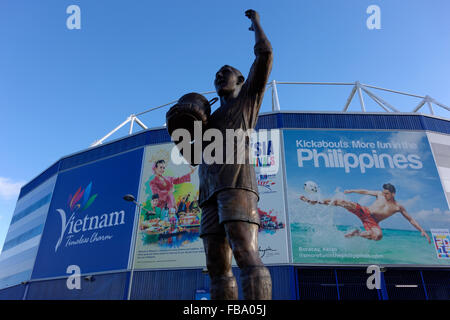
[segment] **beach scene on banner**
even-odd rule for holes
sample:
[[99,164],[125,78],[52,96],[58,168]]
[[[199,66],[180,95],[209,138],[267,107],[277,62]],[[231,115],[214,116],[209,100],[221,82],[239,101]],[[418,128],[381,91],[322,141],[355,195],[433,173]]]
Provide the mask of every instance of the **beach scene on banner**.
[[198,205],[199,187],[199,181],[197,167],[193,167],[188,164],[175,164],[171,158],[173,143],[146,146],[140,186],[139,201],[142,205],[139,217],[139,225],[137,231],[134,268],[200,267],[205,265],[204,251],[202,241],[199,236],[201,216],[201,210]]
[[351,264],[397,264],[450,265],[449,248],[450,212],[426,134],[419,132],[393,131],[306,130],[283,130],[286,164],[287,195],[293,263]]

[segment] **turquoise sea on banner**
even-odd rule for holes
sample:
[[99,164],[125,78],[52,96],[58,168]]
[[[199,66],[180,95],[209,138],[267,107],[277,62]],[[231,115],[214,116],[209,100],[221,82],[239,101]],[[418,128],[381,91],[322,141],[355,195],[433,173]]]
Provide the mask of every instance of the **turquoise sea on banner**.
[[[374,241],[358,238],[344,238],[345,234],[355,229],[355,226],[334,226],[332,230],[328,229],[324,232],[322,226],[296,223],[291,224],[292,248],[293,260],[297,263],[352,264],[421,264],[425,265],[436,264],[446,264],[450,265],[450,259],[438,259],[434,247],[433,243],[430,244],[416,231],[389,229],[382,229],[384,238],[380,241]],[[431,238],[431,232],[427,233]]]

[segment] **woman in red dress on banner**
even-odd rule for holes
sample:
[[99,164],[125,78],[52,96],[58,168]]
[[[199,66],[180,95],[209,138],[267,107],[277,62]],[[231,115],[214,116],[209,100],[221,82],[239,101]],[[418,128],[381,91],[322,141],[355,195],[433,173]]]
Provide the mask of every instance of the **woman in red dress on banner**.
[[178,178],[167,176],[163,176],[166,167],[165,160],[157,160],[154,164],[152,169],[155,175],[149,184],[153,194],[158,194],[159,198],[158,202],[156,206],[161,208],[165,208],[166,204],[168,209],[176,208],[175,200],[173,195],[174,189],[174,185],[192,181],[190,175],[195,171],[195,167],[191,167],[191,171],[187,174],[183,176]]

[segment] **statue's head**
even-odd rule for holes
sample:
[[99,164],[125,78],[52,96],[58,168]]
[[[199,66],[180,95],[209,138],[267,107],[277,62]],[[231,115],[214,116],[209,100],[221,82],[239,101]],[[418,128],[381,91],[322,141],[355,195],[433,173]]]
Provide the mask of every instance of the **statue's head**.
[[217,93],[220,97],[227,96],[231,94],[238,94],[243,84],[245,79],[239,70],[235,68],[228,65],[224,65],[224,66],[220,68],[215,77],[214,83]]

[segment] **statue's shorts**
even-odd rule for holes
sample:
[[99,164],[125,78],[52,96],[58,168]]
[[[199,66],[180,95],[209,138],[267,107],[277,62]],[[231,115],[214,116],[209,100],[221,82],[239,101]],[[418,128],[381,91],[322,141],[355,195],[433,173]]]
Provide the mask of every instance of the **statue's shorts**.
[[258,197],[254,192],[243,189],[224,189],[215,194],[202,205],[202,214],[201,219],[200,238],[208,234],[221,234],[225,235],[224,223],[232,221],[241,221],[260,225],[260,219],[257,206]]

